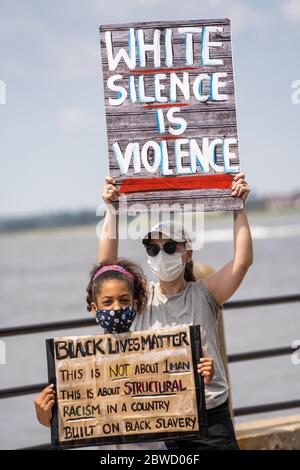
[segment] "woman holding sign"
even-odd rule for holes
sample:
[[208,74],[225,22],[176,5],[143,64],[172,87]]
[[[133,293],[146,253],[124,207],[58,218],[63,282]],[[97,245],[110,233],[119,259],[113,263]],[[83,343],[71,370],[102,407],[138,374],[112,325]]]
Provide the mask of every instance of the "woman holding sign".
[[[206,355],[212,357],[214,361],[215,374],[213,380],[205,386],[205,392],[209,431],[209,438],[197,439],[180,439],[164,442],[169,450],[185,449],[190,451],[238,449],[233,426],[228,409],[228,385],[218,346],[217,321],[223,304],[236,292],[252,263],[253,255],[251,234],[247,218],[246,211],[243,209],[234,213],[234,258],[218,271],[197,282],[193,274],[192,245],[190,236],[182,225],[174,222],[159,224],[151,229],[142,240],[148,259],[149,266],[160,282],[148,282],[148,305],[143,315],[137,318],[133,326],[134,331],[146,330],[154,325],[160,326],[180,324],[201,324],[202,343]],[[117,218],[110,203],[119,199],[119,192],[112,177],[106,177],[103,198],[107,206],[107,211],[99,246],[99,261],[116,260],[118,256],[118,238],[110,236],[112,226],[117,228]],[[231,195],[241,197],[245,203],[250,190],[243,173],[235,175]]]

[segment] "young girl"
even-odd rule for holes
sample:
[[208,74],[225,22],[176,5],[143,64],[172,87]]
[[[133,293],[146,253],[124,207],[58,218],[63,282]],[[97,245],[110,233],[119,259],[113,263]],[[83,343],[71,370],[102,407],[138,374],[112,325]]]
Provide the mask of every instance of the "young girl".
[[[137,318],[142,316],[147,304],[147,282],[141,269],[137,264],[125,259],[120,259],[113,264],[107,261],[94,266],[90,274],[90,281],[87,287],[87,310],[91,312],[95,317],[96,322],[103,328],[104,333],[120,333],[128,331],[133,323]],[[36,414],[39,422],[45,426],[50,427],[52,412],[52,408],[55,402],[55,393],[52,383],[39,394],[35,401]],[[162,441],[131,444],[104,445],[97,447],[100,450],[116,450],[120,449],[133,450],[142,449],[161,450],[166,449]],[[212,379],[214,373],[213,360],[210,357],[202,358],[197,366],[197,370],[204,378],[204,383],[209,383]],[[100,335],[103,331],[99,331]]]
[[[147,263],[159,282],[148,282],[148,304],[144,314],[136,319],[133,325],[133,331],[143,330],[155,325],[191,323],[195,325],[201,325],[202,342],[206,354],[214,358],[215,375],[212,381],[205,386],[208,421],[209,439],[177,439],[172,442],[166,441],[167,449],[174,450],[198,451],[207,449],[222,450],[226,449],[239,450],[228,408],[228,385],[219,349],[217,325],[222,306],[237,290],[252,263],[253,255],[251,234],[245,209],[234,212],[234,257],[219,270],[200,280],[196,280],[193,271],[193,255],[191,239],[184,226],[172,222],[159,224],[151,229],[142,240],[148,258]],[[99,260],[118,258],[118,220],[111,203],[119,199],[120,192],[113,178],[106,177],[103,197],[107,210],[99,246]],[[235,174],[232,186],[232,196],[242,197],[244,204],[250,190],[243,173]]]

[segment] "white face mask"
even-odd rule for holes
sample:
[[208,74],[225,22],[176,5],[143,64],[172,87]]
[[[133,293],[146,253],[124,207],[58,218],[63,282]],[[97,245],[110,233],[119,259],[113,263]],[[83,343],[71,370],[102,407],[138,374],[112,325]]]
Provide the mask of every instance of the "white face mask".
[[160,280],[170,282],[176,279],[180,276],[184,269],[185,265],[182,260],[182,256],[184,253],[175,252],[174,254],[170,255],[166,253],[162,249],[157,255],[153,257],[149,256],[147,262],[152,272],[158,276]]

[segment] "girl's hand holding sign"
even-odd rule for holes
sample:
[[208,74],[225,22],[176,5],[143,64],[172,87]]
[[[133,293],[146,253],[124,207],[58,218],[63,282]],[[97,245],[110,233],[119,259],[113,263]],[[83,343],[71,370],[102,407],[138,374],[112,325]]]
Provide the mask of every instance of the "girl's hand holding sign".
[[50,427],[51,423],[52,413],[52,408],[55,402],[55,393],[53,384],[48,385],[50,386],[45,387],[42,391],[37,397],[34,402],[35,404],[36,415],[39,422],[46,427]]
[[197,366],[197,372],[202,375],[204,379],[204,383],[207,384],[211,382],[213,378],[214,374],[214,362],[212,358],[208,357],[202,357],[199,362]]

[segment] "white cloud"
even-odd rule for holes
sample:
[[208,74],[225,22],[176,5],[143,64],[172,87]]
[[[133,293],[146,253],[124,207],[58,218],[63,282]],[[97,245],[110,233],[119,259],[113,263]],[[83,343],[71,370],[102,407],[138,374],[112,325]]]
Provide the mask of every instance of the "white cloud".
[[66,80],[90,77],[100,71],[100,46],[98,42],[98,27],[95,23],[95,32],[79,31],[74,28],[71,32],[65,31],[62,27],[46,21],[29,12],[26,17],[17,16],[11,17],[3,15],[0,19],[0,41],[9,45],[6,56],[2,60],[2,68],[9,77],[18,77],[22,75],[28,78],[33,77],[40,73],[49,76],[49,74],[54,75],[59,79]]
[[227,0],[210,0],[210,2],[213,6],[220,7],[218,6],[223,5],[229,1]]
[[71,36],[67,36],[62,34],[57,38],[46,42],[43,46],[43,51],[46,61],[47,59],[46,67],[53,73],[57,74],[59,78],[77,80],[75,79],[89,77],[96,73],[100,73],[100,60],[99,56],[100,47],[97,42],[98,36],[95,37],[95,43],[87,38],[73,35]]
[[232,1],[226,9],[227,15],[231,20],[231,27],[234,33],[237,34],[241,33],[254,27],[259,27],[263,24],[265,20],[258,14],[254,8],[250,7],[250,5],[244,2],[240,1]]
[[65,130],[76,130],[80,128],[88,126],[90,119],[88,115],[84,112],[79,109],[74,107],[75,108],[67,108],[62,110],[58,115],[58,122],[61,128]]
[[[153,1],[147,0],[127,0],[118,4],[117,14],[112,21],[104,21],[100,23],[120,23],[138,21],[154,21],[160,19],[161,21],[168,20],[199,18],[228,18],[232,20],[232,28],[235,34],[239,34],[252,28],[262,29],[268,21],[268,18],[256,7],[249,1],[245,0],[201,0],[201,7],[199,10],[199,0],[190,0],[187,3],[187,8],[183,10],[181,0],[173,0],[171,11],[168,1],[158,2],[158,0],[154,0],[155,4],[153,6]],[[96,0],[91,0],[90,8],[94,8],[94,15],[100,15],[104,13],[104,3],[101,3]]]
[[48,25],[41,20],[36,19],[32,16],[28,16],[26,17],[14,15],[12,16],[5,15],[1,15],[0,20],[0,32],[1,36],[9,40],[17,34],[21,35],[21,37],[28,36],[35,38],[41,37],[44,34],[48,32]]
[[300,0],[286,0],[282,6],[282,11],[284,16],[288,19],[294,22],[299,22],[300,24]]

